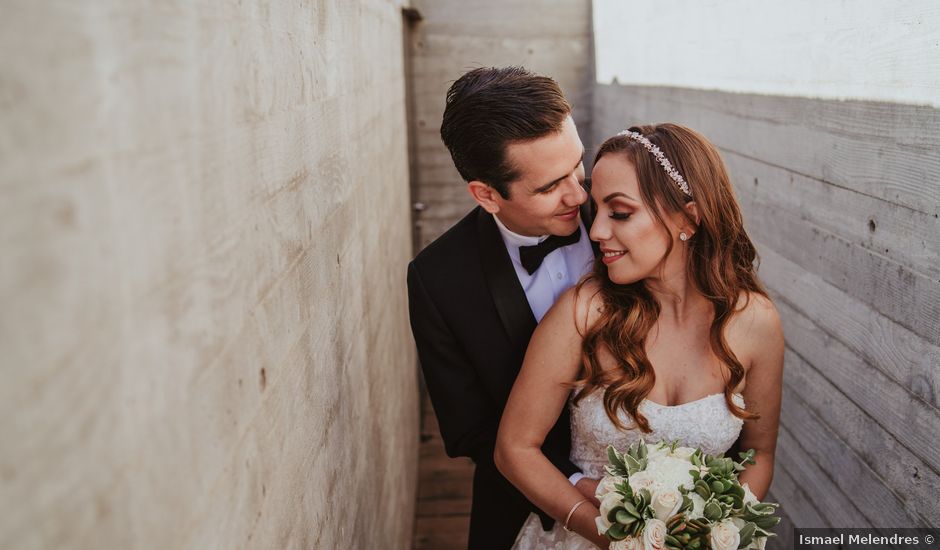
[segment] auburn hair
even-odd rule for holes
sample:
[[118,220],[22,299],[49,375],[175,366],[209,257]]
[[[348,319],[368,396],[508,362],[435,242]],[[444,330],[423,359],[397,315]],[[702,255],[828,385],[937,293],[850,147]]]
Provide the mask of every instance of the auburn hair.
[[[732,399],[733,391],[744,378],[745,369],[725,340],[724,330],[734,313],[745,306],[739,303],[741,296],[753,293],[768,297],[756,274],[757,252],[744,227],[741,213],[725,166],[716,148],[699,133],[678,124],[667,123],[629,128],[646,137],[659,148],[688,183],[693,196],[685,195],[643,145],[626,136],[615,136],[604,142],[595,156],[595,165],[604,155],[623,154],[636,169],[642,199],[664,230],[668,231],[663,213],[681,213],[694,223],[684,205],[694,199],[700,218],[697,229],[688,241],[686,272],[688,279],[713,305],[714,317],[710,329],[710,347],[729,372],[724,390],[725,400],[732,414],[743,419],[754,419],[760,416],[735,405]],[[578,284],[578,296],[586,283],[594,281],[602,304],[597,322],[586,328],[582,347],[583,377],[575,383],[582,387],[572,402],[576,404],[591,392],[604,388],[603,403],[608,416],[614,424],[623,429],[617,413],[625,410],[645,434],[651,432],[648,420],[638,410],[654,386],[655,375],[645,349],[648,334],[660,315],[661,306],[642,280],[622,285],[610,281],[605,264],[597,258],[591,274]],[[605,370],[600,366],[599,353],[605,349],[615,359],[619,368]],[[671,254],[671,238],[664,258]]]

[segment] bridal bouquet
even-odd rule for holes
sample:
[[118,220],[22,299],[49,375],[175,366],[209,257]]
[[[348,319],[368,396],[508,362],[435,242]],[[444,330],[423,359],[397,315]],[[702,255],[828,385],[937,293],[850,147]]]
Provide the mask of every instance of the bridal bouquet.
[[741,462],[736,462],[730,458],[706,455],[699,449],[678,446],[677,442],[648,445],[642,441],[633,444],[624,455],[608,446],[608,474],[599,483],[596,494],[600,502],[600,517],[596,519],[598,531],[612,540],[610,550],[710,549],[714,550],[763,549],[768,537],[774,536],[769,530],[781,520],[774,515],[777,503],[760,503],[747,486],[739,484],[738,475],[745,463],[754,464],[753,450],[740,454]]

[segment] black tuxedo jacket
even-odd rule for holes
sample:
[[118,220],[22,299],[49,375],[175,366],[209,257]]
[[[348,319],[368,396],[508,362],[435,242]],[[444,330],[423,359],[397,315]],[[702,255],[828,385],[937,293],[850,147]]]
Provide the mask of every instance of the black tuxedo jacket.
[[[468,456],[475,462],[469,541],[470,549],[509,549],[530,511],[538,513],[548,529],[554,521],[526,500],[495,468],[493,457],[498,424],[512,386],[520,369],[529,340],[536,326],[536,321],[492,215],[477,207],[447,232],[428,246],[408,265],[408,281],[410,318],[422,369],[448,456]],[[547,458],[567,476],[579,471],[570,461],[570,423],[567,408],[547,436],[542,449]],[[591,223],[587,208],[581,208],[585,228]]]

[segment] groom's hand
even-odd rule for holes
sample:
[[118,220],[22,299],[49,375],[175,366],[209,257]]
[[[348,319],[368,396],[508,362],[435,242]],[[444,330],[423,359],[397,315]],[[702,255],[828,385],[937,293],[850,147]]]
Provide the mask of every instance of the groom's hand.
[[597,487],[599,483],[599,479],[595,479],[586,477],[582,477],[576,484],[575,487],[584,497],[588,498],[595,507],[599,507],[600,503],[595,494]]

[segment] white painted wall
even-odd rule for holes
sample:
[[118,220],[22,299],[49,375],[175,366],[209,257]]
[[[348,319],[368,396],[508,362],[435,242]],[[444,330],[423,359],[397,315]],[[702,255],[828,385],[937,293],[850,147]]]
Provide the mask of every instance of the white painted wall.
[[934,0],[909,0],[886,2],[879,0],[837,1],[829,0],[663,0],[657,1],[593,0],[597,82],[607,84],[615,78],[620,84],[652,85],[831,99],[854,99],[940,106],[940,4]]

